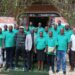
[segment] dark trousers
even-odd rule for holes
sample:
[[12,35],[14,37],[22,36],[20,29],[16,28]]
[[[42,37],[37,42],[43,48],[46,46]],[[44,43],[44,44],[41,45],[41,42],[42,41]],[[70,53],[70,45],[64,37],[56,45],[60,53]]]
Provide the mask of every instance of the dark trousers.
[[26,60],[27,60],[26,57],[26,52],[24,47],[16,47],[15,56],[15,62],[17,68],[18,66],[19,58],[20,54],[21,56],[22,54],[24,65],[22,66],[27,67]]
[[71,58],[72,54],[71,56],[72,51],[70,49],[69,54],[69,61],[70,67],[72,63]]
[[5,61],[5,53],[6,49],[4,48],[3,47],[2,52],[3,61]]
[[74,69],[75,65],[75,51],[71,51],[71,68]]
[[26,51],[26,56],[27,62],[26,60],[27,64],[27,68],[28,70],[31,69],[32,65],[31,67],[32,63],[32,55],[31,57],[32,53],[31,51]]
[[13,53],[14,47],[9,47],[7,48],[6,49],[6,67],[8,68],[13,66]]
[[51,66],[53,72],[54,70],[54,65],[55,55],[47,55],[47,58],[48,70]]

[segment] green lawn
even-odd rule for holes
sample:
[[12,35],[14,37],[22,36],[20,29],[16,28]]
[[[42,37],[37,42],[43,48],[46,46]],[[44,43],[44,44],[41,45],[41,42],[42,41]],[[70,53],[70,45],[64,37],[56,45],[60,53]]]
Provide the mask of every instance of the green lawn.
[[48,73],[43,71],[38,72],[40,71],[36,71],[32,72],[34,71],[29,72],[19,71],[13,71],[9,72],[4,72],[0,73],[0,74],[13,75],[48,75]]

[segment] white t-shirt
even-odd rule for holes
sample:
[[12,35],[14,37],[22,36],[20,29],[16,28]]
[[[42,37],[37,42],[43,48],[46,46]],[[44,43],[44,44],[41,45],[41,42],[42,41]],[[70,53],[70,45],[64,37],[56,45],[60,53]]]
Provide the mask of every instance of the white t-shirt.
[[73,34],[72,33],[70,40],[72,43],[72,45],[71,50],[74,51],[75,51],[75,35]]

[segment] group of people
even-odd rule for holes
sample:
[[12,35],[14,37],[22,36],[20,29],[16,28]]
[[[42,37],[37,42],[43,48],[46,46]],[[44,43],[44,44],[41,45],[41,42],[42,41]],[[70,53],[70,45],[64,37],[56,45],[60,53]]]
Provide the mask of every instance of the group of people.
[[[35,25],[34,26],[32,22],[30,22],[28,26],[23,26],[15,25],[14,29],[12,26],[7,27],[7,25],[4,26],[4,30],[2,31],[1,27],[0,30],[0,67],[2,67],[4,59],[6,62],[5,66],[5,70],[6,70],[10,68],[13,69],[14,65],[13,67],[13,62],[15,62],[15,68],[18,67],[19,57],[21,55],[23,59],[24,64],[23,65],[24,71],[28,71],[32,68],[33,64],[34,55],[36,55],[37,65],[38,70],[43,70],[44,68],[44,63],[46,60],[47,67],[50,71],[51,69],[54,74],[55,72],[55,61],[57,65],[57,69],[56,72],[59,72],[61,70],[61,66],[62,66],[62,70],[65,75],[66,73],[66,55],[68,52],[69,56],[70,63],[71,69],[71,71],[74,71],[75,61],[75,28],[71,29],[72,28],[68,25],[63,26],[61,23],[61,21],[58,21],[58,25],[53,25],[49,24],[44,28],[42,27],[42,23],[40,22],[38,23],[38,27],[34,27]],[[5,59],[4,55],[5,57],[5,50],[6,52],[6,59]],[[55,59],[56,57],[56,61]]]

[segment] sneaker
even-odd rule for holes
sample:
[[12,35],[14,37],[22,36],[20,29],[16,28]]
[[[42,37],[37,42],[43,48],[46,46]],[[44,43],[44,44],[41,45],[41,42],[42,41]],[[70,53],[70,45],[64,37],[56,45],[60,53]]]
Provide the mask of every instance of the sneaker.
[[55,70],[52,70],[53,73],[55,73]]
[[16,66],[15,68],[16,72],[18,69]]
[[30,69],[23,68],[24,73],[25,72],[28,72],[29,70]]
[[66,71],[63,71],[63,74],[66,75]]
[[60,72],[58,71],[60,70],[56,70],[56,73]]

